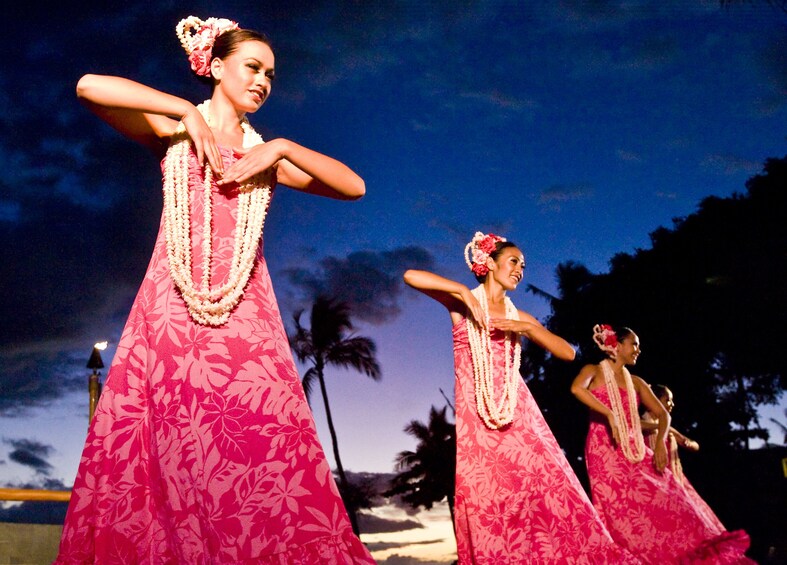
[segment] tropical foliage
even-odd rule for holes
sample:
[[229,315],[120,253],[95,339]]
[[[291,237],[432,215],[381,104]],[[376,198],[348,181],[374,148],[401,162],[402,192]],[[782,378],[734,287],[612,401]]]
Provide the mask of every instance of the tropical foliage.
[[290,337],[291,348],[300,362],[310,364],[302,379],[302,384],[307,397],[309,399],[315,382],[319,385],[323,401],[339,479],[339,490],[345,498],[345,502],[355,534],[359,533],[355,510],[357,510],[355,491],[348,481],[340,456],[337,436],[330,407],[325,379],[325,369],[330,366],[355,370],[375,380],[381,379],[381,371],[375,355],[376,345],[370,338],[352,335],[353,326],[345,303],[325,296],[316,297],[311,309],[309,330],[301,324],[302,310],[294,315],[295,332]]
[[428,510],[436,503],[447,499],[452,518],[454,514],[454,495],[456,460],[456,431],[455,424],[448,421],[446,414],[447,406],[439,410],[431,406],[428,425],[414,419],[403,429],[418,440],[415,451],[401,451],[396,458],[396,469],[398,473],[391,482],[391,488],[383,494],[387,496],[400,495],[402,500],[413,508],[423,507]]

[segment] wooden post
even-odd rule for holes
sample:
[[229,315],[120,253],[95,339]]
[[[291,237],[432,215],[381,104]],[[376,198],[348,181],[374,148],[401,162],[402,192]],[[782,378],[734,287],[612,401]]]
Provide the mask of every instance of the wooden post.
[[91,422],[93,417],[98,400],[101,393],[101,386],[99,382],[99,374],[95,369],[89,377],[88,383],[89,397],[89,423]]

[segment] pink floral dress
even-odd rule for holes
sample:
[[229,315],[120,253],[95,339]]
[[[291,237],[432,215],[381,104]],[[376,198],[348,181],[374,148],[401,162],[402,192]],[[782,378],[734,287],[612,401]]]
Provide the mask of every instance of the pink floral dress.
[[[529,390],[522,382],[519,386],[515,419],[510,425],[498,430],[488,429],[476,412],[473,370],[465,320],[453,326],[456,387],[457,460],[455,504],[455,523],[459,564],[494,565],[529,563],[614,564],[639,562],[615,544],[592,505],[545,421]],[[504,357],[503,332],[493,332],[492,337],[495,350],[495,372],[502,380]]]
[[[647,446],[644,460],[634,464],[625,458],[619,446],[613,446],[606,418],[592,410],[585,452],[593,502],[614,539],[647,564],[695,564],[752,563],[744,554],[749,544],[748,535],[743,531],[727,532],[712,512],[706,513],[693,502],[691,497],[668,468],[662,473],[657,472],[653,464],[653,452]],[[605,386],[591,390],[594,396],[606,406],[611,406]],[[620,388],[622,404],[627,413],[625,421],[629,421],[627,391]],[[627,439],[634,445],[633,432]]]
[[[125,327],[88,434],[65,523],[57,563],[146,564],[259,564],[374,563],[368,552],[353,533],[317,434],[296,370],[261,249],[244,298],[225,325],[215,328],[194,324],[170,278],[164,234],[161,230],[146,274]],[[214,288],[225,280],[233,247],[237,190],[213,187]],[[194,280],[200,280],[202,196],[200,189],[192,193]],[[202,171],[191,154],[190,185],[202,188]],[[236,158],[230,151],[222,150],[226,166]]]
[[[702,514],[708,521],[716,526],[721,531],[725,530],[724,526],[716,515],[706,502],[700,496],[696,491],[683,472],[679,457],[678,446],[676,439],[673,434],[667,434],[665,441],[667,449],[668,461],[668,465],[676,479],[683,487],[690,501],[691,501],[698,513]],[[655,448],[657,434],[655,430],[645,436],[646,443],[651,449]],[[647,411],[643,420],[655,421]]]

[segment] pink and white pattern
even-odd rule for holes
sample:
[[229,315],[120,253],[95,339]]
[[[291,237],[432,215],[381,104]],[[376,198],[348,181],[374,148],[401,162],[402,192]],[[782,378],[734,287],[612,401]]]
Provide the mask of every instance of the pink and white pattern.
[[[132,308],[89,431],[75,484],[56,563],[147,564],[178,563],[201,564],[345,564],[374,563],[369,553],[353,533],[315,429],[312,414],[305,400],[261,249],[243,300],[223,327],[211,328],[194,324],[170,277],[164,234],[160,231],[147,273]],[[217,188],[214,183],[214,287],[227,277],[232,250],[238,187]],[[202,227],[198,220],[193,227],[194,280],[200,279]],[[191,153],[190,186],[202,187],[202,172]],[[192,193],[192,218],[202,218],[201,190]],[[229,150],[221,150],[227,167],[236,158]]]
[[[465,321],[461,320],[453,329],[456,382],[457,467],[456,474],[455,521],[459,564],[493,565],[530,563],[615,564],[639,562],[615,544],[597,514],[545,421],[528,388],[522,383],[519,388],[514,423],[492,431],[481,420],[476,409],[472,363]],[[492,334],[495,363],[496,386],[501,386],[504,372],[504,333],[495,330]]]
[[[742,530],[727,532],[706,504],[699,505],[668,468],[661,474],[654,469],[652,449],[647,448],[644,460],[634,464],[625,458],[620,447],[613,446],[606,418],[591,410],[591,421],[585,451],[593,502],[614,539],[647,564],[701,564],[754,563],[743,555],[749,544],[748,535]],[[602,386],[592,390],[592,394],[607,406],[611,406],[606,389]],[[620,389],[624,409],[629,419],[626,389]],[[632,446],[635,438],[627,437]]]

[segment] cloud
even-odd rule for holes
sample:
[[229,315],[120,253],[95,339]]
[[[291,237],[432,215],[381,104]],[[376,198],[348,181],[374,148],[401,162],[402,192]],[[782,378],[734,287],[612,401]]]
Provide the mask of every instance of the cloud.
[[[447,561],[442,561],[424,560],[409,556],[405,556],[394,554],[381,561],[377,561],[378,565],[446,565]],[[432,543],[438,543],[444,540],[437,540],[433,541],[408,544],[411,545],[422,545]],[[379,544],[368,544],[371,550],[373,546],[375,546],[373,550],[380,549],[385,549],[375,547]]]
[[546,189],[542,190],[537,199],[538,205],[544,210],[560,211],[563,204],[574,201],[589,199],[593,195],[593,190],[589,185],[583,184],[575,184],[573,185],[554,185]]
[[[650,21],[675,17],[674,6],[657,0],[562,0],[551,4],[550,17],[555,20],[568,22],[572,28],[587,31],[611,30],[625,28],[633,23],[645,20]],[[712,6],[705,6],[700,2],[685,5],[682,9],[698,14],[711,12],[719,8]]]
[[641,163],[644,161],[643,157],[639,154],[635,152],[621,149],[617,149],[616,152],[617,157],[622,161],[632,163]]
[[594,44],[584,46],[582,38],[574,38],[567,48],[573,51],[572,61],[571,76],[575,78],[591,77],[602,75],[618,79],[627,77],[635,79],[645,73],[650,73],[664,69],[676,61],[680,59],[681,50],[673,39],[662,37],[651,37],[642,40],[637,46],[624,45],[607,48]]
[[763,98],[760,102],[760,112],[765,115],[772,115],[782,107],[787,99],[787,51],[784,47],[784,39],[782,34],[765,42],[761,50],[760,65],[766,80],[770,83],[771,89],[770,95]]
[[365,512],[358,512],[358,518],[359,526],[362,532],[370,534],[387,533],[406,531],[424,528],[423,524],[415,520],[410,519],[400,520],[385,518]]
[[[8,417],[24,416],[29,408],[44,405],[73,390],[84,390],[87,373],[86,364],[94,342],[108,340],[112,345],[117,343],[136,289],[133,283],[124,283],[120,280],[123,275],[116,273],[116,282],[97,282],[95,288],[75,280],[72,286],[64,281],[62,289],[57,286],[50,288],[44,283],[38,283],[50,299],[37,301],[36,308],[24,308],[28,294],[26,287],[9,289],[10,299],[0,299],[0,312],[6,312],[17,322],[10,328],[0,328],[0,336],[5,344],[0,349],[0,415]],[[104,357],[105,366],[109,366],[111,354]],[[91,279],[86,272],[86,281]]]
[[0,507],[0,522],[11,523],[63,525],[68,507],[68,502],[32,501],[28,501],[18,505],[14,505],[7,508]]
[[710,154],[702,161],[701,166],[716,173],[726,175],[733,175],[742,173],[751,174],[756,174],[760,172],[762,168],[762,163],[745,159],[734,155],[730,155]]
[[[0,502],[0,522],[11,523],[44,524],[63,525],[68,506],[68,502],[32,501],[27,501],[20,504],[12,504],[5,506]],[[19,485],[3,485],[14,488],[57,490],[69,490],[60,480],[43,477],[40,480]]]
[[85,367],[92,343],[87,336],[82,340],[45,340],[7,347],[0,352],[0,417],[24,417],[30,408],[45,405],[69,392],[76,390],[86,390],[87,369]]
[[621,53],[621,59],[619,66],[626,69],[645,71],[653,71],[664,67],[670,64],[680,56],[680,50],[675,38],[668,35],[657,35],[653,34],[646,37],[632,49]]
[[538,108],[538,103],[531,99],[513,96],[494,90],[490,91],[464,91],[459,94],[460,98],[468,99],[475,103],[482,103],[499,109],[517,112]]
[[288,269],[284,271],[290,283],[301,290],[307,301],[319,295],[339,297],[349,305],[353,316],[364,321],[377,324],[386,322],[400,313],[399,299],[403,289],[402,275],[407,268],[431,269],[434,261],[430,252],[422,247],[409,246],[381,252],[367,251],[353,252],[345,258],[329,256],[321,260],[317,269]]
[[4,442],[12,447],[12,451],[9,454],[9,459],[19,464],[32,468],[36,473],[44,476],[48,475],[53,467],[46,459],[53,451],[52,446],[43,444],[34,440],[22,439],[3,439]]
[[[99,61],[100,45],[117,45],[120,39],[128,52],[142,52],[145,46],[165,43],[154,34],[171,34],[172,52],[177,53],[177,41],[166,26],[150,26],[148,18],[156,15],[136,7],[92,6],[92,18],[74,18],[71,9],[33,10],[32,5],[20,7],[5,53],[27,69],[24,80],[8,80],[7,74],[0,78],[0,114],[4,130],[14,132],[0,140],[0,166],[7,172],[0,186],[0,243],[4,251],[4,267],[0,272],[0,319],[7,321],[0,326],[0,409],[3,415],[22,413],[26,407],[46,403],[68,391],[77,372],[84,378],[84,364],[93,342],[118,336],[147,263],[160,216],[160,173],[155,159],[145,150],[119,136],[79,104],[73,91],[80,73],[94,71],[129,75],[144,81],[155,75],[163,89],[173,81],[172,67],[162,60],[175,58],[165,50],[144,50],[146,57],[125,59],[126,68],[115,67],[120,59]],[[55,34],[40,34],[33,40],[25,30],[50,28],[65,15],[73,22]],[[148,61],[155,61],[148,71],[139,71]],[[173,15],[159,21],[177,21]]]

